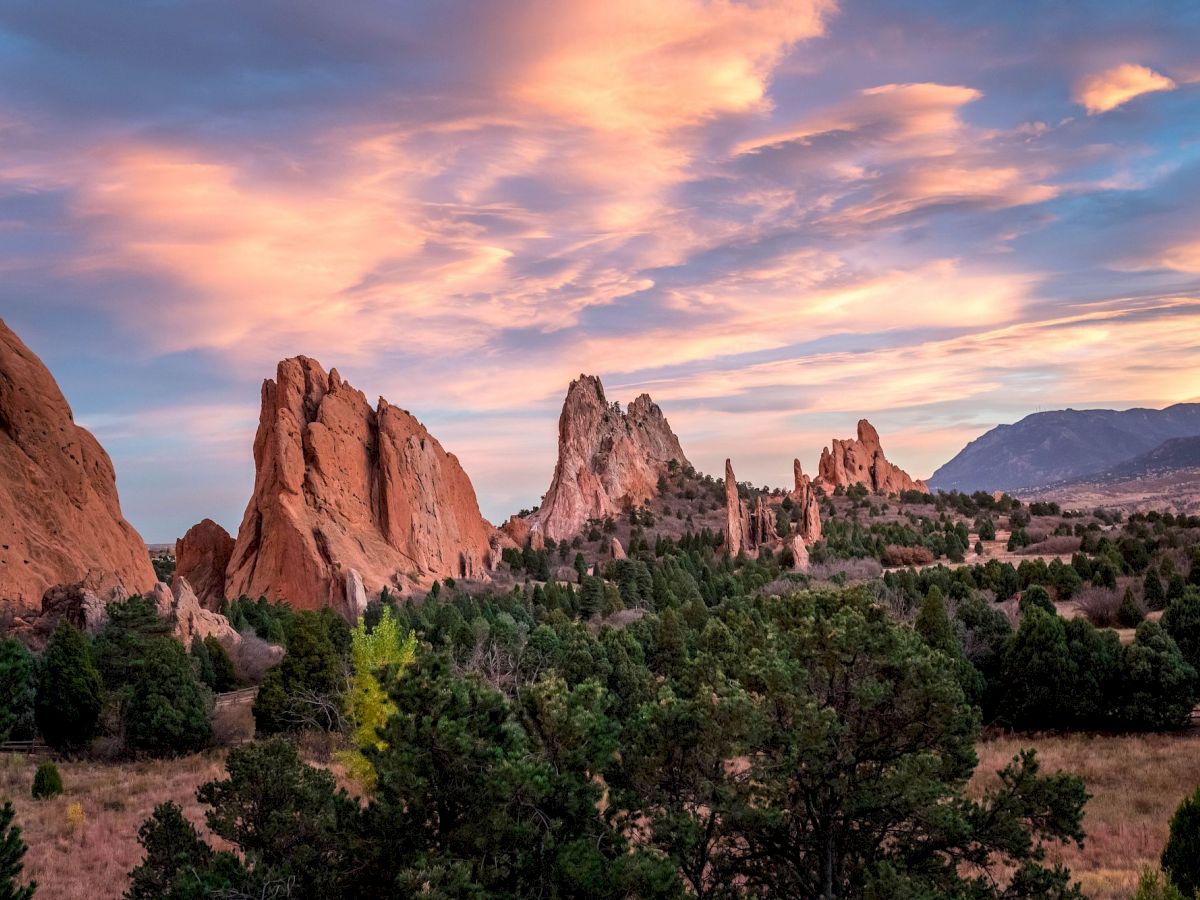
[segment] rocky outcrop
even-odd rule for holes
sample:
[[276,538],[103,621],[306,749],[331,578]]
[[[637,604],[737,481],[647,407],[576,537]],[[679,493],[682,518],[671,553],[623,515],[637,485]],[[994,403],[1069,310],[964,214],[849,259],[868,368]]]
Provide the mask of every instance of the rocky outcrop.
[[627,559],[627,554],[623,546],[618,538],[614,536],[610,542],[610,552],[613,559]]
[[559,541],[578,533],[587,521],[617,514],[645,503],[657,494],[657,482],[672,460],[683,466],[688,464],[679,442],[660,409],[646,393],[636,398],[623,413],[618,403],[608,403],[599,377],[581,375],[568,389],[559,421],[558,457],[550,487],[530,522],[540,524],[545,537]]
[[242,638],[223,615],[204,608],[186,578],[176,575],[173,579],[171,588],[161,582],[156,583],[148,596],[153,600],[158,615],[171,625],[174,636],[179,639],[185,648],[190,648],[193,639],[213,637],[229,648],[241,642]]
[[0,320],[0,599],[32,608],[51,586],[80,584],[101,596],[117,585],[130,593],[149,589],[156,580],[145,543],[122,516],[112,463],[94,436],[74,422],[72,411],[50,372],[35,354]]
[[819,500],[816,487],[812,483],[807,475],[803,473],[800,462],[797,458],[794,462],[794,489],[790,498],[799,509],[798,532],[805,544],[810,545],[822,539],[822,531]]
[[744,531],[743,527],[744,511],[744,505],[739,497],[736,479],[730,460],[726,458],[725,465],[724,490],[725,494],[725,513],[726,521],[725,528],[726,548],[731,556],[736,556],[745,549]]
[[789,539],[789,544],[793,553],[793,571],[806,572],[810,569],[810,555],[806,544],[803,538],[799,533],[794,533]]
[[225,597],[225,575],[235,544],[234,539],[218,523],[206,518],[188,530],[182,538],[176,541],[176,564],[175,573],[186,580],[192,587],[202,606],[211,610],[218,610]]
[[46,590],[41,601],[41,611],[36,621],[35,629],[47,637],[61,621],[66,621],[76,628],[90,634],[97,634],[108,621],[107,604],[115,599],[125,599],[125,594],[103,597],[81,583],[67,585],[57,585]]
[[857,439],[833,440],[831,446],[822,450],[818,471],[818,480],[822,487],[831,492],[838,487],[846,488],[855,485],[862,485],[874,493],[888,494],[914,490],[926,493],[930,491],[923,482],[913,479],[904,471],[887,460],[881,447],[878,431],[865,419],[861,419],[857,427]]
[[353,617],[347,598],[357,596],[357,578],[371,595],[386,587],[397,592],[444,577],[484,578],[492,566],[494,529],[482,518],[471,482],[456,459],[410,414],[380,399],[375,408],[334,370],[327,373],[312,359],[297,356],[279,363],[276,379],[264,382],[259,429],[254,444],[256,480],[226,573],[225,596],[262,595],[304,608],[332,606]]

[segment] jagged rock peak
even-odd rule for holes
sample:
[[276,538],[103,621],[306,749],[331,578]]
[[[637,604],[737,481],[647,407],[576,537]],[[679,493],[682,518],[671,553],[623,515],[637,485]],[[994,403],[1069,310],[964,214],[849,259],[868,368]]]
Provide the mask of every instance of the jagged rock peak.
[[50,587],[72,583],[100,593],[119,587],[128,593],[149,589],[156,581],[145,543],[122,515],[112,462],[94,436],[74,422],[72,411],[51,373],[37,356],[0,319],[0,599],[33,608]]
[[645,502],[657,494],[657,482],[672,460],[683,466],[689,465],[678,440],[658,405],[644,392],[623,411],[618,403],[608,403],[599,377],[582,375],[569,386],[559,419],[558,457],[552,481],[538,510],[531,517],[531,524],[539,525],[545,537],[560,541],[578,532],[588,520],[613,515]]
[[799,459],[795,459],[793,468],[795,486],[791,496],[794,503],[799,507],[798,534],[805,544],[810,545],[822,539],[822,530],[819,500],[816,488],[807,475],[803,473]]
[[381,399],[375,408],[333,369],[327,375],[317,361],[301,356],[279,362],[276,379],[264,381],[259,429],[254,444],[256,481],[226,572],[225,592],[228,597],[264,595],[306,608],[329,605],[352,617],[364,591],[375,594],[385,586],[396,592],[441,577],[481,578],[491,569],[497,532],[481,516],[472,484],[457,460],[413,416]]
[[744,526],[745,513],[744,506],[739,497],[737,483],[733,468],[730,459],[726,459],[724,483],[726,512],[726,548],[731,556],[736,556],[746,548],[746,536]]
[[818,470],[818,483],[827,490],[861,484],[874,493],[887,494],[913,490],[929,493],[928,487],[922,482],[912,478],[904,471],[887,460],[882,449],[878,431],[865,419],[860,419],[857,428],[857,439],[833,440],[830,447],[822,449]]

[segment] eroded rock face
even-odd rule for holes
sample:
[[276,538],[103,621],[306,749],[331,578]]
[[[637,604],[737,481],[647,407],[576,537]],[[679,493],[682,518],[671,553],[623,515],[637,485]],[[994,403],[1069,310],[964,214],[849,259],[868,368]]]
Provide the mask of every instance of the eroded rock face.
[[901,469],[888,461],[883,452],[877,430],[865,419],[861,419],[857,427],[857,439],[833,440],[831,446],[822,450],[818,471],[818,480],[825,489],[831,491],[839,487],[846,488],[852,485],[863,485],[875,493],[887,494],[913,490],[928,493],[929,489],[923,482],[914,479]]
[[531,524],[539,524],[545,536],[558,541],[578,533],[589,519],[605,518],[644,503],[657,494],[657,482],[672,460],[683,466],[688,464],[679,442],[659,407],[644,393],[634,400],[625,411],[607,401],[599,377],[582,375],[570,385],[559,420],[558,458],[552,481],[539,509],[531,517]]
[[730,459],[726,459],[725,464],[724,488],[725,492],[726,522],[725,532],[726,536],[726,546],[730,555],[735,557],[745,549],[745,538],[743,526],[744,512],[744,504],[739,498],[736,480]]
[[822,539],[822,530],[819,501],[816,488],[802,470],[800,462],[797,458],[794,462],[794,473],[795,485],[791,496],[793,501],[800,509],[798,528],[799,535],[808,546]]
[[74,423],[71,409],[50,372],[35,354],[0,320],[0,599],[33,608],[52,585],[75,584],[102,595],[118,585],[130,593],[149,589],[156,581],[145,543],[121,514],[113,467],[106,452],[89,432]]
[[190,648],[194,638],[214,637],[228,648],[241,642],[242,638],[223,615],[204,608],[186,578],[176,574],[170,587],[161,582],[156,583],[148,596],[153,600],[159,616],[171,624],[174,636],[179,639],[185,648]]
[[356,587],[347,588],[348,570],[354,570],[369,595],[387,587],[396,592],[443,577],[484,578],[492,565],[494,528],[482,518],[471,482],[459,464],[413,416],[381,399],[373,409],[363,394],[307,357],[295,357],[279,363],[276,379],[264,382],[260,423],[254,447],[256,481],[226,573],[225,593],[228,597],[265,595],[304,608],[332,606],[350,615],[347,596],[358,596]]
[[176,574],[185,579],[192,587],[202,606],[211,610],[218,610],[225,597],[225,573],[234,548],[235,541],[218,523],[206,518],[188,530],[182,538],[176,541]]

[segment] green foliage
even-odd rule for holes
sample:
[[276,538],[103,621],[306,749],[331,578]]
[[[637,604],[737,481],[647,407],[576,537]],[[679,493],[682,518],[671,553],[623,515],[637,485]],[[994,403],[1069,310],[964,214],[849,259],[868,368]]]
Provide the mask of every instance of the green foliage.
[[351,661],[353,676],[346,697],[346,711],[352,730],[351,739],[356,749],[342,756],[352,776],[369,789],[374,785],[374,770],[362,752],[368,749],[385,750],[379,733],[395,709],[387,694],[387,688],[414,659],[416,648],[415,633],[401,631],[393,609],[385,607],[376,626],[369,632],[362,618],[352,632]]
[[27,739],[34,735],[36,728],[34,714],[37,689],[36,670],[33,657],[21,642],[14,639],[0,639],[0,742],[16,739]]
[[1032,608],[1038,608],[1052,615],[1057,615],[1057,610],[1047,590],[1040,585],[1034,584],[1023,591],[1019,603],[1019,609],[1023,616]]
[[125,601],[108,605],[108,620],[94,642],[93,652],[97,668],[108,692],[115,695],[119,707],[128,702],[130,692],[151,644],[157,641],[171,639],[171,626],[159,617],[153,602],[147,597],[136,595]]
[[281,645],[286,643],[286,626],[294,614],[292,607],[282,602],[270,602],[264,596],[254,600],[244,595],[233,601],[226,601],[222,606],[221,612],[238,632],[250,630],[262,640]]
[[1145,617],[1130,588],[1126,588],[1122,601],[1117,611],[1117,621],[1122,627],[1133,628],[1143,621]]
[[285,634],[286,654],[281,662],[267,671],[253,707],[257,730],[264,735],[310,727],[331,731],[341,726],[341,695],[345,679],[345,662],[334,637],[345,633],[347,648],[349,644],[349,631],[343,623],[340,629],[326,612],[303,611],[292,615],[287,621]]
[[916,630],[931,648],[939,650],[952,656],[957,656],[959,652],[959,644],[948,615],[943,594],[940,588],[934,584],[930,589],[923,601],[916,617],[915,626]]
[[1063,619],[1036,606],[1031,606],[1023,616],[1019,628],[1005,648],[1002,667],[1004,690],[1000,703],[1000,715],[1003,720],[1018,727],[1034,729],[1053,729],[1061,727],[1070,720],[1073,699],[1070,694],[1075,676]]
[[1152,611],[1165,609],[1167,601],[1165,589],[1158,572],[1152,569],[1147,572],[1143,584],[1143,599],[1148,609]]
[[99,673],[94,665],[86,636],[64,620],[59,624],[51,636],[44,655],[35,708],[35,716],[39,731],[50,747],[67,752],[83,749],[90,745],[97,732],[103,703],[103,687]]
[[1200,892],[1200,788],[1183,800],[1171,819],[1169,837],[1161,858],[1162,867],[1172,885],[1184,896],[1191,897]]
[[1187,900],[1184,896],[1165,876],[1163,871],[1146,866],[1142,871],[1139,877],[1138,888],[1131,900]]
[[0,900],[30,900],[35,893],[36,883],[19,884],[23,865],[23,859],[27,848],[21,837],[21,829],[13,823],[15,813],[11,803],[6,801],[0,809]]
[[31,794],[34,799],[48,799],[62,794],[64,788],[60,772],[55,763],[48,761],[40,764],[36,770],[31,790]]
[[217,694],[236,690],[239,684],[234,664],[228,652],[222,643],[214,636],[210,635],[203,640],[213,669],[213,681],[212,688]]
[[1191,590],[1172,602],[1165,611],[1160,621],[1166,631],[1176,643],[1187,661],[1195,668],[1200,667],[1200,593]]
[[181,807],[168,801],[156,807],[152,815],[140,827],[138,840],[146,853],[144,861],[130,873],[130,885],[125,894],[125,900],[197,900],[222,895],[239,896],[231,892],[250,886],[240,862],[233,853],[213,851],[202,839],[196,829],[183,815]]
[[158,757],[194,751],[204,746],[211,736],[210,706],[212,694],[200,682],[181,644],[177,640],[164,638],[155,640],[148,645],[125,714],[126,742],[132,748]]
[[1186,660],[1176,644],[1158,622],[1146,620],[1138,626],[1134,642],[1124,649],[1123,670],[1123,690],[1121,716],[1128,727],[1148,730],[1178,728],[1186,724],[1195,705],[1197,688],[1197,672]]
[[211,657],[206,642],[198,635],[194,635],[189,652],[195,673],[199,681],[211,690],[215,689],[216,676]]

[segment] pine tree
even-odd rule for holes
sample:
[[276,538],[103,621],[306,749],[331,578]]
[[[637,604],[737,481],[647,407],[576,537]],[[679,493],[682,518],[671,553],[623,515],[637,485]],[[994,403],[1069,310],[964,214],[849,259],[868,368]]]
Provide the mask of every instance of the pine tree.
[[1161,579],[1156,571],[1151,567],[1145,578],[1143,588],[1143,597],[1146,607],[1152,611],[1164,609],[1166,605],[1166,593]]
[[211,736],[210,704],[212,695],[199,681],[181,644],[172,638],[159,638],[148,646],[139,676],[133,687],[131,699],[125,715],[126,740],[130,747],[158,757],[197,750],[204,746]]
[[5,802],[0,811],[0,900],[30,900],[34,895],[36,883],[30,883],[23,886],[18,884],[22,869],[22,861],[27,848],[21,837],[21,829],[13,823],[15,813],[11,803]]
[[86,636],[65,620],[57,626],[48,643],[44,657],[35,710],[37,725],[45,741],[57,750],[68,751],[83,749],[90,745],[97,732],[103,703],[103,688],[100,676],[93,662]]
[[947,612],[943,593],[937,585],[932,585],[922,603],[915,622],[915,628],[930,647],[955,657],[960,653],[960,647]]
[[1200,890],[1200,788],[1182,802],[1171,819],[1169,838],[1162,855],[1161,864],[1171,883],[1186,897],[1194,897]]

